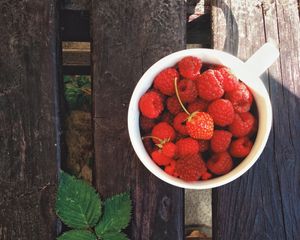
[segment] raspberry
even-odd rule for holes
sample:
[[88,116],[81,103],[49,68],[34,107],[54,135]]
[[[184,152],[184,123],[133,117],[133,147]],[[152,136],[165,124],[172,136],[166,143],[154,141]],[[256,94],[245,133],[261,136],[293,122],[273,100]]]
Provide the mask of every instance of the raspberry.
[[210,140],[213,135],[214,125],[212,117],[207,113],[203,112],[196,112],[192,114],[191,114],[186,124],[186,128],[188,133],[192,138],[206,140]]
[[222,97],[224,93],[224,91],[221,84],[215,75],[215,70],[208,70],[203,73],[197,77],[197,81],[196,84],[198,92],[198,95],[202,98],[208,101],[214,100]]
[[206,173],[202,174],[201,179],[203,180],[207,180],[212,178],[212,174],[208,172],[204,172]]
[[179,78],[179,75],[175,68],[168,68],[164,70],[157,75],[154,80],[154,88],[159,89],[159,91],[166,95],[171,96],[175,94],[174,80],[177,78]]
[[229,151],[232,157],[242,158],[247,156],[251,150],[253,145],[253,144],[248,137],[241,137],[243,138],[238,138],[238,139],[233,141],[230,146],[230,151]]
[[191,113],[198,111],[199,112],[203,112],[207,110],[208,103],[204,100],[197,98],[199,99],[197,99],[193,102],[188,105],[188,111]]
[[235,111],[239,113],[246,112],[247,112],[250,110],[253,99],[251,92],[248,89],[245,84],[241,83],[239,83],[237,87],[232,91],[228,92],[225,94],[225,98],[231,101],[232,104]]
[[176,155],[177,151],[177,147],[174,143],[170,142],[166,142],[168,143],[163,144],[162,149],[163,156],[164,155],[167,157],[172,158]]
[[205,163],[201,157],[197,154],[194,155],[186,156],[178,160],[175,167],[175,174],[176,174],[182,179],[186,181],[197,181],[207,170]]
[[202,66],[202,64],[201,60],[196,57],[189,56],[184,58],[178,63],[178,65],[179,71],[182,76],[189,79],[194,80],[199,73]]
[[217,175],[220,175],[225,174],[232,170],[233,166],[233,162],[231,156],[227,153],[229,152],[220,152],[222,153],[217,153],[210,158],[207,163],[207,168],[213,173]]
[[172,176],[175,176],[176,178],[176,174],[173,172],[175,172],[176,162],[175,160],[171,160],[170,164],[169,165],[165,167],[164,171],[168,174]]
[[167,99],[167,108],[171,114],[175,115],[182,111],[182,108],[176,96],[172,96]]
[[250,139],[252,137],[257,133],[258,129],[258,125],[256,117],[253,125],[253,126],[250,131],[247,135]]
[[148,131],[152,129],[153,128],[155,124],[155,120],[154,119],[150,119],[146,117],[142,116],[140,118],[140,123],[141,127],[144,131]]
[[152,160],[157,164],[160,166],[165,166],[169,164],[170,164],[170,163],[172,159],[168,157],[167,157],[163,154],[162,154],[161,150],[156,150],[151,153]]
[[163,110],[164,109],[163,105],[162,100],[159,94],[155,92],[151,91],[146,93],[140,98],[139,105],[139,107],[142,114],[143,115],[151,119],[157,118]]
[[234,119],[234,110],[232,104],[229,100],[223,99],[218,99],[214,101],[208,106],[208,111],[207,111],[211,116],[213,119],[215,124],[221,126],[226,126],[232,123]]
[[223,87],[223,88],[225,92],[232,91],[237,87],[239,82],[237,78],[232,74],[231,70],[225,67],[221,67],[217,69],[221,74],[223,78],[223,83],[222,81]]
[[244,112],[246,113],[236,113],[235,116],[233,123],[230,125],[229,126],[229,130],[232,134],[233,136],[237,137],[241,137],[245,136],[250,133],[255,123],[255,119],[253,115],[249,112]]
[[215,130],[212,138],[210,144],[212,151],[217,153],[218,152],[223,152],[227,150],[231,142],[232,135],[229,131],[221,130]]
[[198,140],[199,146],[199,150],[200,152],[204,152],[208,150],[209,148],[209,141],[205,140]]
[[176,142],[178,156],[181,157],[188,156],[186,155],[191,155],[199,153],[200,148],[199,145],[198,141],[194,139],[190,138],[183,138]]
[[191,80],[187,79],[184,79],[178,83],[178,91],[180,99],[183,103],[187,103],[192,102],[196,99],[198,94],[197,91],[195,83]]
[[[165,122],[161,122],[159,123],[153,127],[151,136],[158,138],[162,140],[167,140],[173,141],[175,138],[175,133],[174,129],[167,123]],[[160,143],[160,141],[156,139],[153,139],[154,143]]]
[[168,112],[164,112],[161,116],[161,122],[166,122],[170,124],[174,123],[173,122],[173,118],[172,114]]
[[177,114],[174,119],[173,124],[174,127],[176,131],[177,131],[181,134],[184,135],[188,135],[188,133],[186,127],[186,122],[188,118],[188,114],[184,113],[186,112],[182,112],[178,114]]

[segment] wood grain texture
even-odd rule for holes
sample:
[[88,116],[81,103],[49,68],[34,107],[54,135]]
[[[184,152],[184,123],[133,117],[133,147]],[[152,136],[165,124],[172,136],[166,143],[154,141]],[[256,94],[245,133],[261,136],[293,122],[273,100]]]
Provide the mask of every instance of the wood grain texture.
[[95,0],[92,4],[92,55],[94,107],[95,147],[95,184],[103,197],[131,189],[134,203],[133,214],[133,220],[129,232],[131,239],[144,240],[183,239],[183,216],[184,212],[183,205],[183,190],[164,183],[149,173],[136,157],[130,142],[127,130],[127,111],[130,98],[136,83],[145,71],[156,61],[167,54],[185,48],[185,10],[183,1],[176,0],[130,0],[126,1],[106,0],[100,2]]
[[269,92],[273,108],[273,125],[267,146],[257,163],[245,174],[237,180],[223,187],[218,188],[213,191],[213,229],[214,239],[227,239],[231,240],[250,239],[261,239],[284,240],[299,239],[300,231],[300,207],[299,203],[300,197],[300,112],[299,108],[300,100],[300,42],[299,15],[296,0],[253,1],[249,0],[237,1],[223,0],[221,1],[213,1],[213,44],[216,49],[223,49],[245,60],[266,41],[272,39],[277,43],[280,50],[280,58],[262,77]]
[[57,141],[56,129],[57,115],[55,108],[56,103],[57,57],[56,49],[57,38],[56,34],[57,30],[56,23],[56,0],[43,1],[37,0],[0,0],[0,7],[0,135],[0,240],[7,240],[15,239],[26,240],[55,239],[56,233],[56,218],[53,209],[55,198],[55,190],[57,178],[57,151],[56,147]]

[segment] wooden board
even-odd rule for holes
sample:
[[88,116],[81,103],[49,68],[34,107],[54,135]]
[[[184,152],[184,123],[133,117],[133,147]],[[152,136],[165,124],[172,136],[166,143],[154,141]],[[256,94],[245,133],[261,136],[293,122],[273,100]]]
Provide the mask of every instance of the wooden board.
[[121,1],[113,0],[96,1],[92,2],[92,49],[94,109],[94,122],[95,134],[94,138],[95,150],[95,184],[103,197],[131,189],[134,204],[133,211],[133,218],[129,232],[131,239],[141,240],[160,239],[183,239],[183,216],[184,212],[183,205],[183,190],[164,183],[149,172],[136,157],[129,139],[127,129],[127,111],[130,98],[136,83],[145,71],[156,61],[167,54],[185,47],[185,17],[184,1],[136,0]]
[[57,178],[57,155],[59,144],[56,132],[58,125],[57,113],[55,109],[57,105],[57,27],[56,0],[43,1],[37,0],[1,0],[0,6],[0,143],[0,240],[18,239],[23,240],[34,239],[53,240],[56,236],[56,219],[54,211],[55,193]]
[[223,187],[218,188],[213,191],[213,231],[214,239],[227,239],[231,240],[250,239],[274,239],[282,240],[299,239],[300,231],[300,183],[300,112],[299,108],[300,100],[300,31],[299,14],[296,0],[253,1],[249,0],[237,1],[223,0],[225,1],[213,1],[212,17],[213,43],[216,49],[223,49],[245,60],[266,41],[272,38],[277,43],[280,50],[280,59],[262,77],[269,92],[273,108],[273,125],[268,143],[261,157],[251,170],[237,180]]

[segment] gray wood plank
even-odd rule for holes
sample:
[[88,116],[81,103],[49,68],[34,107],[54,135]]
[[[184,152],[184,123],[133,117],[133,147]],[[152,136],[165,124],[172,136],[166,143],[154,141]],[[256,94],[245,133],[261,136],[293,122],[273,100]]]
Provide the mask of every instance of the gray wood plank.
[[263,76],[264,82],[269,90],[273,108],[273,126],[268,143],[261,157],[251,170],[234,182],[223,187],[218,188],[213,191],[213,229],[214,239],[276,239],[280,240],[287,239],[298,239],[300,232],[300,191],[299,187],[300,179],[300,128],[299,124],[300,116],[299,107],[300,87],[299,83],[300,75],[300,42],[299,15],[296,0],[284,0],[266,1],[262,4],[256,1],[245,0],[241,1],[223,0],[225,1],[213,1],[213,44],[216,49],[222,49],[246,60],[258,47],[271,38],[278,44],[280,51],[280,59]]
[[18,239],[22,240],[55,239],[56,233],[56,217],[53,209],[55,200],[55,191],[57,179],[57,140],[56,129],[58,125],[57,112],[55,107],[57,103],[57,27],[57,9],[55,0],[46,1],[34,0],[1,0],[0,6],[0,134],[0,240]]
[[127,110],[130,98],[135,85],[144,72],[156,61],[167,54],[185,48],[185,14],[184,1],[134,0],[125,1],[105,0],[100,2],[95,0],[92,4],[92,55],[95,134],[94,138],[95,150],[95,184],[103,197],[131,189],[134,204],[132,225],[128,231],[131,239],[144,240],[183,239],[183,216],[184,212],[183,205],[183,190],[164,183],[149,173],[136,157],[129,140],[127,129]]

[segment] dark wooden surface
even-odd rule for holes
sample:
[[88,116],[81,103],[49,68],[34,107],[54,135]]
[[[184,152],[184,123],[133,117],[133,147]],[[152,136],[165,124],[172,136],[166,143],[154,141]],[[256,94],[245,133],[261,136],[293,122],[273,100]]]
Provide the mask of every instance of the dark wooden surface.
[[56,219],[53,209],[55,194],[55,188],[57,180],[57,137],[56,133],[58,122],[56,109],[57,87],[57,13],[55,0],[44,1],[36,0],[1,0],[0,5],[0,144],[0,240],[7,240],[15,239],[26,240],[30,239],[35,240],[54,240],[56,235]]
[[144,72],[156,61],[167,54],[185,47],[185,14],[184,1],[178,0],[168,0],[164,1],[156,0],[130,0],[126,1],[110,0],[98,1],[94,0],[92,4],[92,64],[94,104],[94,122],[95,166],[94,170],[95,184],[103,197],[110,196],[115,193],[119,193],[130,189],[134,203],[133,208],[133,220],[128,231],[132,240],[144,240],[183,239],[184,218],[183,199],[184,193],[182,189],[173,187],[159,180],[146,169],[137,158],[130,143],[127,128],[127,111],[130,98],[135,85]]
[[300,121],[299,99],[300,95],[300,31],[299,14],[296,0],[253,1],[249,0],[237,1],[213,1],[213,41],[215,49],[223,49],[245,60],[267,40],[274,39],[280,50],[280,59],[263,75],[263,79],[269,91],[273,109],[273,126],[266,149],[254,167],[239,179],[223,187],[218,188],[213,191],[213,231],[214,239],[239,240],[243,239],[272,240],[284,240],[299,239],[300,233]]

